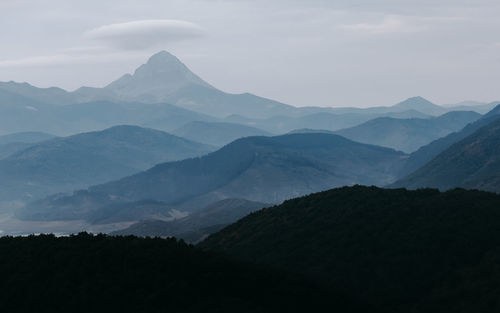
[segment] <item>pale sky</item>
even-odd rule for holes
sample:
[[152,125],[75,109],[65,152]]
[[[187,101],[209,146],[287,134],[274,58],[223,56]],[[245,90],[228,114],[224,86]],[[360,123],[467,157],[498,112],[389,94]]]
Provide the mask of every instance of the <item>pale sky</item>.
[[0,0],[0,81],[25,81],[40,87],[58,86],[71,91],[83,85],[101,87],[144,63],[150,55],[160,50],[166,50],[176,55],[197,74],[219,89],[234,93],[249,92],[297,106],[359,106],[390,105],[409,97],[419,95],[439,104],[453,103],[466,100],[491,101],[500,100],[500,1],[496,0],[307,0],[123,0],[119,1],[99,0]]

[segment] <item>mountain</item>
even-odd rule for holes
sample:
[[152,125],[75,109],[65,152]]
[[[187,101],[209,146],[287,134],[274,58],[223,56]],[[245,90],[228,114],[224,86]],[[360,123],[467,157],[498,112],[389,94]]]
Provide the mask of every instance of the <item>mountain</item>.
[[111,92],[121,101],[136,101],[149,103],[166,102],[194,111],[214,116],[221,117],[232,114],[240,114],[252,117],[259,117],[293,113],[297,108],[279,102],[255,96],[247,93],[243,94],[229,94],[216,89],[204,81],[191,71],[176,57],[165,51],[161,51],[150,58],[147,63],[140,66],[133,75],[128,74],[108,85],[104,89]]
[[[310,114],[320,112],[328,112],[338,114],[383,114],[392,113],[415,112],[419,112],[420,115],[436,116],[441,115],[451,110],[451,109],[440,106],[433,103],[422,97],[418,96],[409,98],[392,106],[376,106],[364,108],[348,107],[320,108],[310,107],[302,108],[303,111],[309,111]],[[415,116],[406,116],[410,118]]]
[[415,191],[383,189],[372,187],[355,186],[335,189],[287,201],[280,205],[253,213],[209,237],[197,246],[207,250],[218,251],[238,259],[292,271],[341,288],[354,298],[375,306],[375,312],[471,312],[478,310],[484,312],[496,312],[500,307],[498,282],[500,270],[500,195],[477,191],[455,190],[441,193],[436,190],[423,189]]
[[434,116],[443,114],[447,112],[447,109],[441,106],[435,104],[422,97],[418,96],[416,97],[412,97],[393,106],[392,109],[396,109],[398,111],[414,110],[430,115],[434,115]]
[[331,134],[335,134],[335,132],[333,131],[325,130],[321,129],[317,129],[301,128],[303,129],[298,129],[290,131],[289,134],[293,134],[308,133],[322,133]]
[[298,276],[281,271],[233,260],[215,253],[201,251],[175,239],[124,237],[114,237],[82,233],[75,235],[58,237],[51,235],[0,238],[0,273],[2,277],[0,284],[0,307],[3,312],[17,313],[32,312],[48,313],[53,312],[108,312],[112,313],[147,312],[172,312],[181,313],[204,312],[239,312],[252,313],[321,311],[326,306],[333,307],[340,312],[360,312],[361,308],[357,302],[344,296],[341,292],[331,291],[316,283]]
[[32,146],[32,144],[19,142],[13,142],[15,143],[10,143],[2,145],[0,145],[0,160],[4,159],[13,154],[26,149]]
[[[301,128],[317,128],[335,130],[355,126],[374,118],[387,116],[399,118],[421,118],[442,114],[452,109],[438,106],[420,97],[411,98],[393,106],[364,108],[348,108],[295,107],[247,93],[239,94],[230,94],[217,89],[201,79],[176,57],[164,50],[148,58],[147,62],[136,69],[134,73],[125,75],[103,88],[82,87],[70,93],[59,88],[38,88],[25,83],[6,82],[0,84],[0,113],[6,113],[2,116],[17,116],[18,123],[0,119],[0,134],[24,131],[42,131],[60,135],[67,135],[71,133],[95,130],[122,124],[131,124],[157,128],[162,125],[161,130],[170,131],[192,121],[215,121],[237,115],[249,120],[245,125],[262,129],[272,133],[284,133]],[[203,119],[192,119],[171,125],[175,120],[163,114],[159,116],[142,114],[140,119],[128,115],[131,111],[139,112],[132,107],[143,104],[145,112],[151,113],[156,105],[171,106],[204,116]],[[9,111],[5,111],[6,102],[1,93],[7,93],[20,98],[16,107],[8,105]],[[101,113],[107,114],[111,110],[116,112],[112,118],[108,118],[106,124],[102,123]],[[83,110],[86,116],[85,120],[79,121],[77,112]],[[96,104],[102,104],[98,111],[92,111]],[[476,110],[476,106],[471,106],[469,110]],[[224,122],[236,122],[230,118]],[[70,117],[72,122],[65,119],[66,115]],[[26,114],[26,110],[33,111]]]
[[0,145],[15,143],[26,143],[30,144],[35,143],[55,138],[55,136],[53,135],[41,132],[22,132],[0,136]]
[[209,122],[195,121],[186,124],[170,133],[191,140],[215,146],[222,146],[240,138],[252,136],[269,136],[272,134],[257,128],[234,123],[214,122]]
[[5,135],[13,133],[22,132],[41,131],[54,134],[58,134],[64,127],[53,114],[58,106],[27,98],[12,92],[0,89],[0,135]]
[[22,132],[1,136],[0,137],[0,159],[5,158],[15,153],[25,149],[36,143],[55,138],[55,136],[48,134],[40,132]]
[[42,132],[54,134],[60,136],[65,136],[79,132],[86,132],[125,124],[152,127],[167,131],[175,129],[189,122],[196,121],[217,121],[214,117],[180,108],[171,104],[163,103],[146,104],[137,102],[128,102],[96,101],[62,105],[50,104],[28,98],[23,96],[0,88],[0,136],[20,132]]
[[469,101],[463,101],[456,103],[448,104],[444,104],[443,107],[458,107],[477,106],[485,105],[487,103],[476,101],[471,100]]
[[201,210],[182,218],[169,221],[155,220],[147,220],[136,223],[125,229],[113,232],[112,235],[130,235],[143,236],[166,237],[173,236],[191,242],[197,242],[203,239],[211,233],[215,232],[245,216],[264,207],[268,206],[267,204],[240,199],[225,199],[209,205]]
[[210,147],[171,135],[160,131],[132,126],[119,126],[102,131],[80,134],[68,137],[54,139],[36,144],[22,151],[16,153],[0,161],[0,199],[4,200],[37,198],[52,193],[70,191],[74,189],[123,177],[148,168],[158,163],[202,155],[210,151]]
[[176,92],[185,87],[194,85],[210,89],[214,88],[192,72],[176,57],[166,51],[162,51],[149,58],[148,62],[136,69],[133,75],[127,74],[106,86],[104,89],[110,90],[120,98],[129,101],[162,102],[168,96]]
[[[437,106],[420,97],[411,98],[395,106],[364,109],[354,108],[328,108],[312,107],[298,108],[272,100],[256,96],[249,93],[237,94],[230,94],[215,88],[195,74],[176,57],[165,51],[161,51],[149,58],[147,62],[136,69],[134,73],[125,75],[103,88],[82,87],[73,92],[67,92],[59,88],[37,88],[25,83],[0,83],[0,90],[12,92],[24,97],[52,104],[72,104],[99,101],[115,102],[168,103],[193,111],[221,118],[236,114],[251,118],[265,119],[277,116],[299,117],[319,113],[344,114],[374,114],[383,115],[389,113],[397,113],[407,111],[415,111],[412,117],[416,115],[434,115],[445,113],[446,109]],[[309,127],[307,124],[285,130],[285,132],[297,128]],[[336,129],[356,125],[343,125]]]
[[[364,108],[349,108],[295,107],[247,93],[239,94],[230,94],[217,89],[201,79],[176,57],[164,50],[151,57],[132,74],[125,75],[103,88],[82,87],[71,93],[55,87],[49,88],[38,88],[25,83],[6,82],[0,84],[0,134],[24,131],[42,131],[64,136],[77,132],[84,132],[124,124],[137,125],[171,131],[191,121],[221,122],[232,122],[258,128],[271,133],[280,134],[296,129],[305,128],[336,130],[355,126],[377,117],[414,118],[422,118],[443,114],[454,109],[436,105],[421,97],[414,97],[392,106]],[[161,107],[168,107],[183,111],[184,120],[178,121],[165,114]],[[468,110],[483,111],[483,106],[469,106]],[[245,123],[236,122],[235,115],[247,119]],[[12,106],[8,98],[17,97],[16,105]],[[130,113],[143,112],[135,107],[143,108],[144,112],[136,117]],[[80,121],[78,112],[83,112],[86,118]],[[1,117],[14,116],[16,123],[11,119]]]
[[[237,115],[232,115],[225,118],[225,121],[236,123],[258,128],[273,133],[283,134],[298,129],[308,128],[309,129],[321,129],[333,131],[355,126],[376,118],[381,117],[408,118],[429,118],[431,116],[412,110],[400,112],[389,112],[383,113],[365,112],[361,109],[354,113],[335,113],[338,109],[322,109],[328,112],[319,112],[307,114],[297,117],[279,115],[264,119],[254,119]],[[309,111],[309,108],[300,108],[300,110]]]
[[337,131],[336,133],[352,140],[365,143],[388,147],[408,153],[412,152],[436,139],[443,137],[453,132],[460,130],[466,125],[480,118],[482,116],[476,112],[466,111],[456,111],[447,113],[438,117],[425,119],[400,119],[385,117],[374,119],[354,127]]
[[404,178],[395,183],[394,186],[404,186],[410,188],[432,187],[444,190],[459,187],[471,189],[477,189],[500,192],[500,119],[497,119],[491,123],[451,146],[421,168]]
[[496,101],[487,103],[475,101],[465,101],[454,104],[443,105],[444,107],[449,108],[453,110],[466,110],[464,111],[472,110],[477,112],[481,114],[485,114],[490,111],[495,107],[499,105],[500,101]]
[[25,82],[23,83],[18,83],[11,81],[9,82],[0,82],[0,89],[12,93],[17,94],[25,98],[49,104],[55,104],[59,105],[68,104],[72,104],[75,100],[72,94],[60,88],[55,87],[47,88],[39,88],[31,85]]
[[53,196],[33,203],[18,212],[18,216],[24,219],[38,219],[51,220],[72,215],[74,219],[79,219],[110,204],[131,202],[147,199],[161,201],[180,210],[195,210],[221,199],[236,198],[267,203],[277,203],[290,198],[338,186],[357,184],[384,185],[392,182],[406,155],[391,149],[357,143],[336,135],[326,134],[295,134],[273,137],[250,137],[237,140],[215,152],[202,157],[161,164],[141,173],[120,180],[78,191],[70,196]]
[[469,124],[461,130],[450,134],[442,138],[440,138],[419,149],[411,154],[399,174],[400,178],[406,176],[418,169],[455,143],[470,135],[479,129],[489,124],[499,118],[500,118],[500,104],[492,110],[476,121]]
[[81,103],[59,108],[56,114],[57,118],[69,124],[68,128],[78,131],[87,131],[106,128],[118,125],[136,125],[166,131],[170,131],[192,121],[212,121],[217,120],[210,116],[183,109],[167,103],[146,104],[135,102],[122,102],[118,103],[106,101],[93,101],[95,102]]

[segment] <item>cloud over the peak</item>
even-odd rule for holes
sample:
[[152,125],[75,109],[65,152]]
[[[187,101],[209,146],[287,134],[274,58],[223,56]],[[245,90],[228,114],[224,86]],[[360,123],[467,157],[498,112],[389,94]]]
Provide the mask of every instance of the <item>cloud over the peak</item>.
[[410,18],[399,16],[386,16],[382,21],[373,23],[344,24],[339,27],[343,29],[354,31],[362,33],[375,34],[400,33],[409,33],[421,31],[426,28],[421,24],[414,23]]
[[162,19],[163,20],[142,20],[106,25],[87,31],[84,35],[85,38],[103,43],[116,48],[133,50],[146,49],[159,46],[173,42],[199,37],[204,35],[202,28],[195,24],[187,21]]

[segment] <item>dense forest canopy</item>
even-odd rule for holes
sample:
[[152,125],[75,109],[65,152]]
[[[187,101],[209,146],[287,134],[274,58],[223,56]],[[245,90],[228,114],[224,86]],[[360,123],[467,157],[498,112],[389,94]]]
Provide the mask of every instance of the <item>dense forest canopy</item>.
[[348,300],[341,296],[328,297],[324,288],[301,277],[243,262],[232,261],[217,254],[205,252],[174,239],[96,236],[84,233],[67,237],[56,237],[52,235],[21,237],[0,237],[0,312],[304,312],[318,309],[324,305],[332,305],[344,312],[351,307]]
[[493,193],[458,189],[442,193],[433,189],[410,191],[403,189],[382,189],[374,187],[353,186],[336,189],[286,201],[281,205],[255,212],[211,236],[199,245],[203,249],[223,251],[240,259],[274,266],[303,274],[344,290],[354,297],[362,299],[385,312],[475,312],[494,312],[500,309],[500,288],[493,283],[500,280],[500,196]]

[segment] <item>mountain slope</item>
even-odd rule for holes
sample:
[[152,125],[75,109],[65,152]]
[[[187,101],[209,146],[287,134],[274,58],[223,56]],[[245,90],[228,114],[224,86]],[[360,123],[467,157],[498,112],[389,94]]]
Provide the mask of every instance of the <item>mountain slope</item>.
[[108,204],[130,202],[146,199],[156,200],[191,210],[205,206],[217,200],[228,198],[237,198],[266,203],[278,203],[286,199],[337,186],[350,185],[358,183],[384,185],[395,179],[394,174],[402,163],[405,155],[390,149],[357,143],[336,135],[324,134],[295,134],[275,137],[250,137],[238,140],[204,157],[168,163],[160,164],[149,170],[111,183],[95,186],[66,197],[54,196],[32,204],[19,212],[21,217],[26,218],[34,217],[46,219],[56,219],[61,215],[67,216],[68,210],[77,218]]
[[122,102],[118,103],[106,101],[96,101],[60,107],[55,116],[69,124],[68,128],[74,129],[74,131],[86,131],[106,128],[118,125],[137,125],[167,131],[175,129],[191,121],[212,121],[216,118],[180,108],[170,104],[165,103],[151,104],[146,104],[134,102]]
[[57,106],[28,98],[22,96],[12,92],[0,89],[0,135],[4,135],[13,133],[22,132],[40,131],[57,134],[65,127],[63,123],[59,123],[58,119],[54,116]]
[[8,82],[0,82],[0,90],[4,90],[13,93],[17,94],[21,96],[35,101],[39,101],[44,103],[61,105],[66,104],[71,104],[75,102],[74,98],[72,94],[60,88],[55,87],[47,88],[39,88],[31,85],[25,82],[23,83],[18,83],[12,81]]
[[459,103],[453,104],[443,105],[444,107],[453,109],[454,110],[476,111],[477,112],[481,114],[486,114],[500,104],[500,101],[495,101],[488,103],[479,102],[475,101],[464,101]]
[[378,118],[354,127],[337,131],[336,133],[340,135],[355,141],[388,147],[408,153],[412,152],[436,139],[443,137],[453,132],[460,130],[466,125],[480,118],[480,114],[474,112],[464,111],[456,111],[447,113],[438,117],[426,119],[397,119],[388,117]]
[[4,90],[0,89],[0,135],[21,132],[44,132],[64,136],[78,132],[83,132],[106,128],[113,126],[126,124],[141,125],[157,128],[163,130],[173,130],[191,121],[217,121],[214,117],[184,109],[167,103],[146,104],[137,102],[116,102],[104,100],[78,103],[66,105],[54,105],[35,100]]
[[128,74],[113,82],[104,88],[121,100],[130,101],[137,101],[149,103],[166,102],[194,111],[220,117],[232,114],[240,114],[252,117],[260,117],[281,114],[290,114],[296,111],[296,108],[282,103],[248,94],[229,94],[216,89],[204,81],[191,71],[176,57],[165,51],[161,51],[150,58],[147,63],[140,66],[133,75]]
[[483,267],[482,262],[493,255],[500,256],[500,195],[476,191],[455,190],[444,193],[429,189],[414,191],[382,189],[371,187],[354,186],[331,190],[287,201],[280,206],[264,209],[249,215],[206,239],[199,246],[205,249],[219,251],[246,261],[275,266],[307,275],[343,288],[353,296],[376,306],[380,312],[470,312],[482,307],[490,307],[485,312],[497,312],[500,305],[499,301],[484,303],[485,299],[493,300],[498,297],[498,288],[491,289],[485,294],[464,294],[450,293],[448,289],[475,288],[467,284],[468,280],[458,279],[457,274],[483,269],[476,277],[478,283],[489,282],[491,275],[498,278],[499,263],[493,263],[491,267]]
[[269,136],[272,134],[257,128],[234,123],[212,122],[195,121],[188,123],[177,129],[172,131],[171,133],[184,138],[206,144],[217,146],[222,146],[240,138],[252,136]]
[[34,145],[22,151],[16,153],[0,161],[0,199],[28,199],[32,197],[36,198],[51,193],[69,191],[89,185],[116,179],[148,168],[158,163],[173,160],[177,160],[204,154],[210,151],[209,147],[159,131],[132,126],[118,126],[103,131],[80,134],[63,138],[57,138]]
[[497,192],[500,192],[500,119],[498,119],[451,146],[427,164],[413,173],[395,183],[394,186],[404,186],[410,188],[433,187],[445,190],[450,188],[459,187],[479,189]]
[[492,110],[476,121],[469,124],[461,130],[450,134],[442,138],[436,140],[412,153],[399,173],[400,177],[404,177],[408,175],[423,166],[452,145],[457,142],[472,134],[479,129],[489,124],[499,118],[500,118],[500,104]]
[[19,132],[21,133],[17,133],[0,136],[0,145],[8,144],[13,143],[27,143],[29,144],[36,143],[54,138],[56,136],[53,135],[41,132]]
[[23,132],[0,136],[0,159],[5,158],[15,153],[26,149],[36,143],[47,140],[55,138],[55,136],[48,134],[40,132]]
[[158,236],[163,237],[173,236],[184,239],[189,242],[196,242],[204,238],[209,234],[219,230],[245,216],[266,206],[267,204],[240,199],[225,199],[212,204],[199,211],[193,213],[185,217],[170,221],[152,220],[139,222],[125,229],[113,232],[112,235]]

